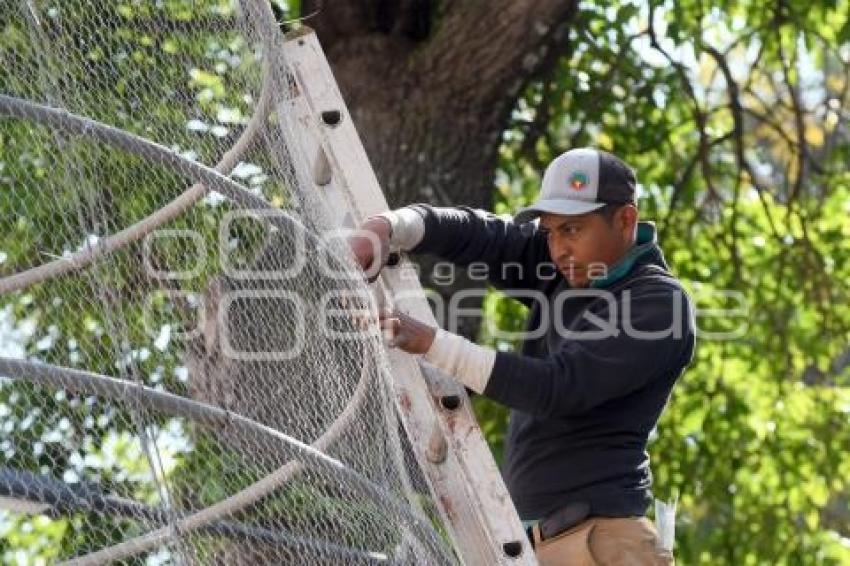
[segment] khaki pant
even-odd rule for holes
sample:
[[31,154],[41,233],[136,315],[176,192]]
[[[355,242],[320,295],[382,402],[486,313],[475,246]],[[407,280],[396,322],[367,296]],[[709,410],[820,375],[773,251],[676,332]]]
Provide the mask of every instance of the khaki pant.
[[672,552],[661,548],[653,523],[644,517],[617,518],[593,517],[550,539],[540,541],[539,529],[535,526],[534,530],[535,552],[541,566],[672,566],[674,562]]

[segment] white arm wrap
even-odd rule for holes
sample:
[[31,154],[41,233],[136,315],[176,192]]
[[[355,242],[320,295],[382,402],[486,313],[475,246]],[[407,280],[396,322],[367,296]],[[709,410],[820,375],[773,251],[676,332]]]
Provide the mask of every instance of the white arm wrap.
[[420,214],[413,210],[408,208],[402,208],[391,211],[387,211],[377,215],[386,219],[390,222],[392,229],[392,233],[390,241],[391,246],[399,249],[403,251],[408,251],[414,248],[422,241],[425,231],[425,225],[424,220]]
[[458,335],[446,331],[439,328],[431,346],[424,356],[426,360],[477,393],[483,393],[491,374],[495,362],[496,354],[494,350],[480,346]]

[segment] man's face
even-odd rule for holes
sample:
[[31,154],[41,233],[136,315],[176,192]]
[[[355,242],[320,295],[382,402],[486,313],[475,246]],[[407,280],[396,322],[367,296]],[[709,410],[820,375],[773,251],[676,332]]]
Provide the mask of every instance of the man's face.
[[638,211],[633,206],[627,205],[617,210],[610,224],[601,214],[590,213],[578,216],[568,216],[544,213],[540,218],[539,229],[546,234],[551,258],[572,287],[587,287],[592,279],[606,277],[608,267],[616,263],[633,244]]

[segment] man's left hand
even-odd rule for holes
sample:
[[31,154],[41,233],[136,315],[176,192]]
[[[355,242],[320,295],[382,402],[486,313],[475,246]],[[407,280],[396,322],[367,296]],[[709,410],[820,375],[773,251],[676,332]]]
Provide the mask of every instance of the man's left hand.
[[419,321],[409,315],[396,311],[382,311],[379,316],[381,329],[389,336],[389,345],[400,349],[411,354],[424,354],[431,348],[437,329]]

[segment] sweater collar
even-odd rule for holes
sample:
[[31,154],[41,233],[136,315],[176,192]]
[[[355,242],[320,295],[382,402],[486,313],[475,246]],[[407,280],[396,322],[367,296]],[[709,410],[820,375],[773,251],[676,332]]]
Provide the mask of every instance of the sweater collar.
[[624,278],[631,270],[639,259],[646,257],[652,253],[660,251],[657,245],[657,231],[654,222],[643,221],[638,223],[637,228],[637,234],[635,243],[623,257],[617,262],[608,268],[606,277],[595,279],[590,282],[590,288],[604,288]]

